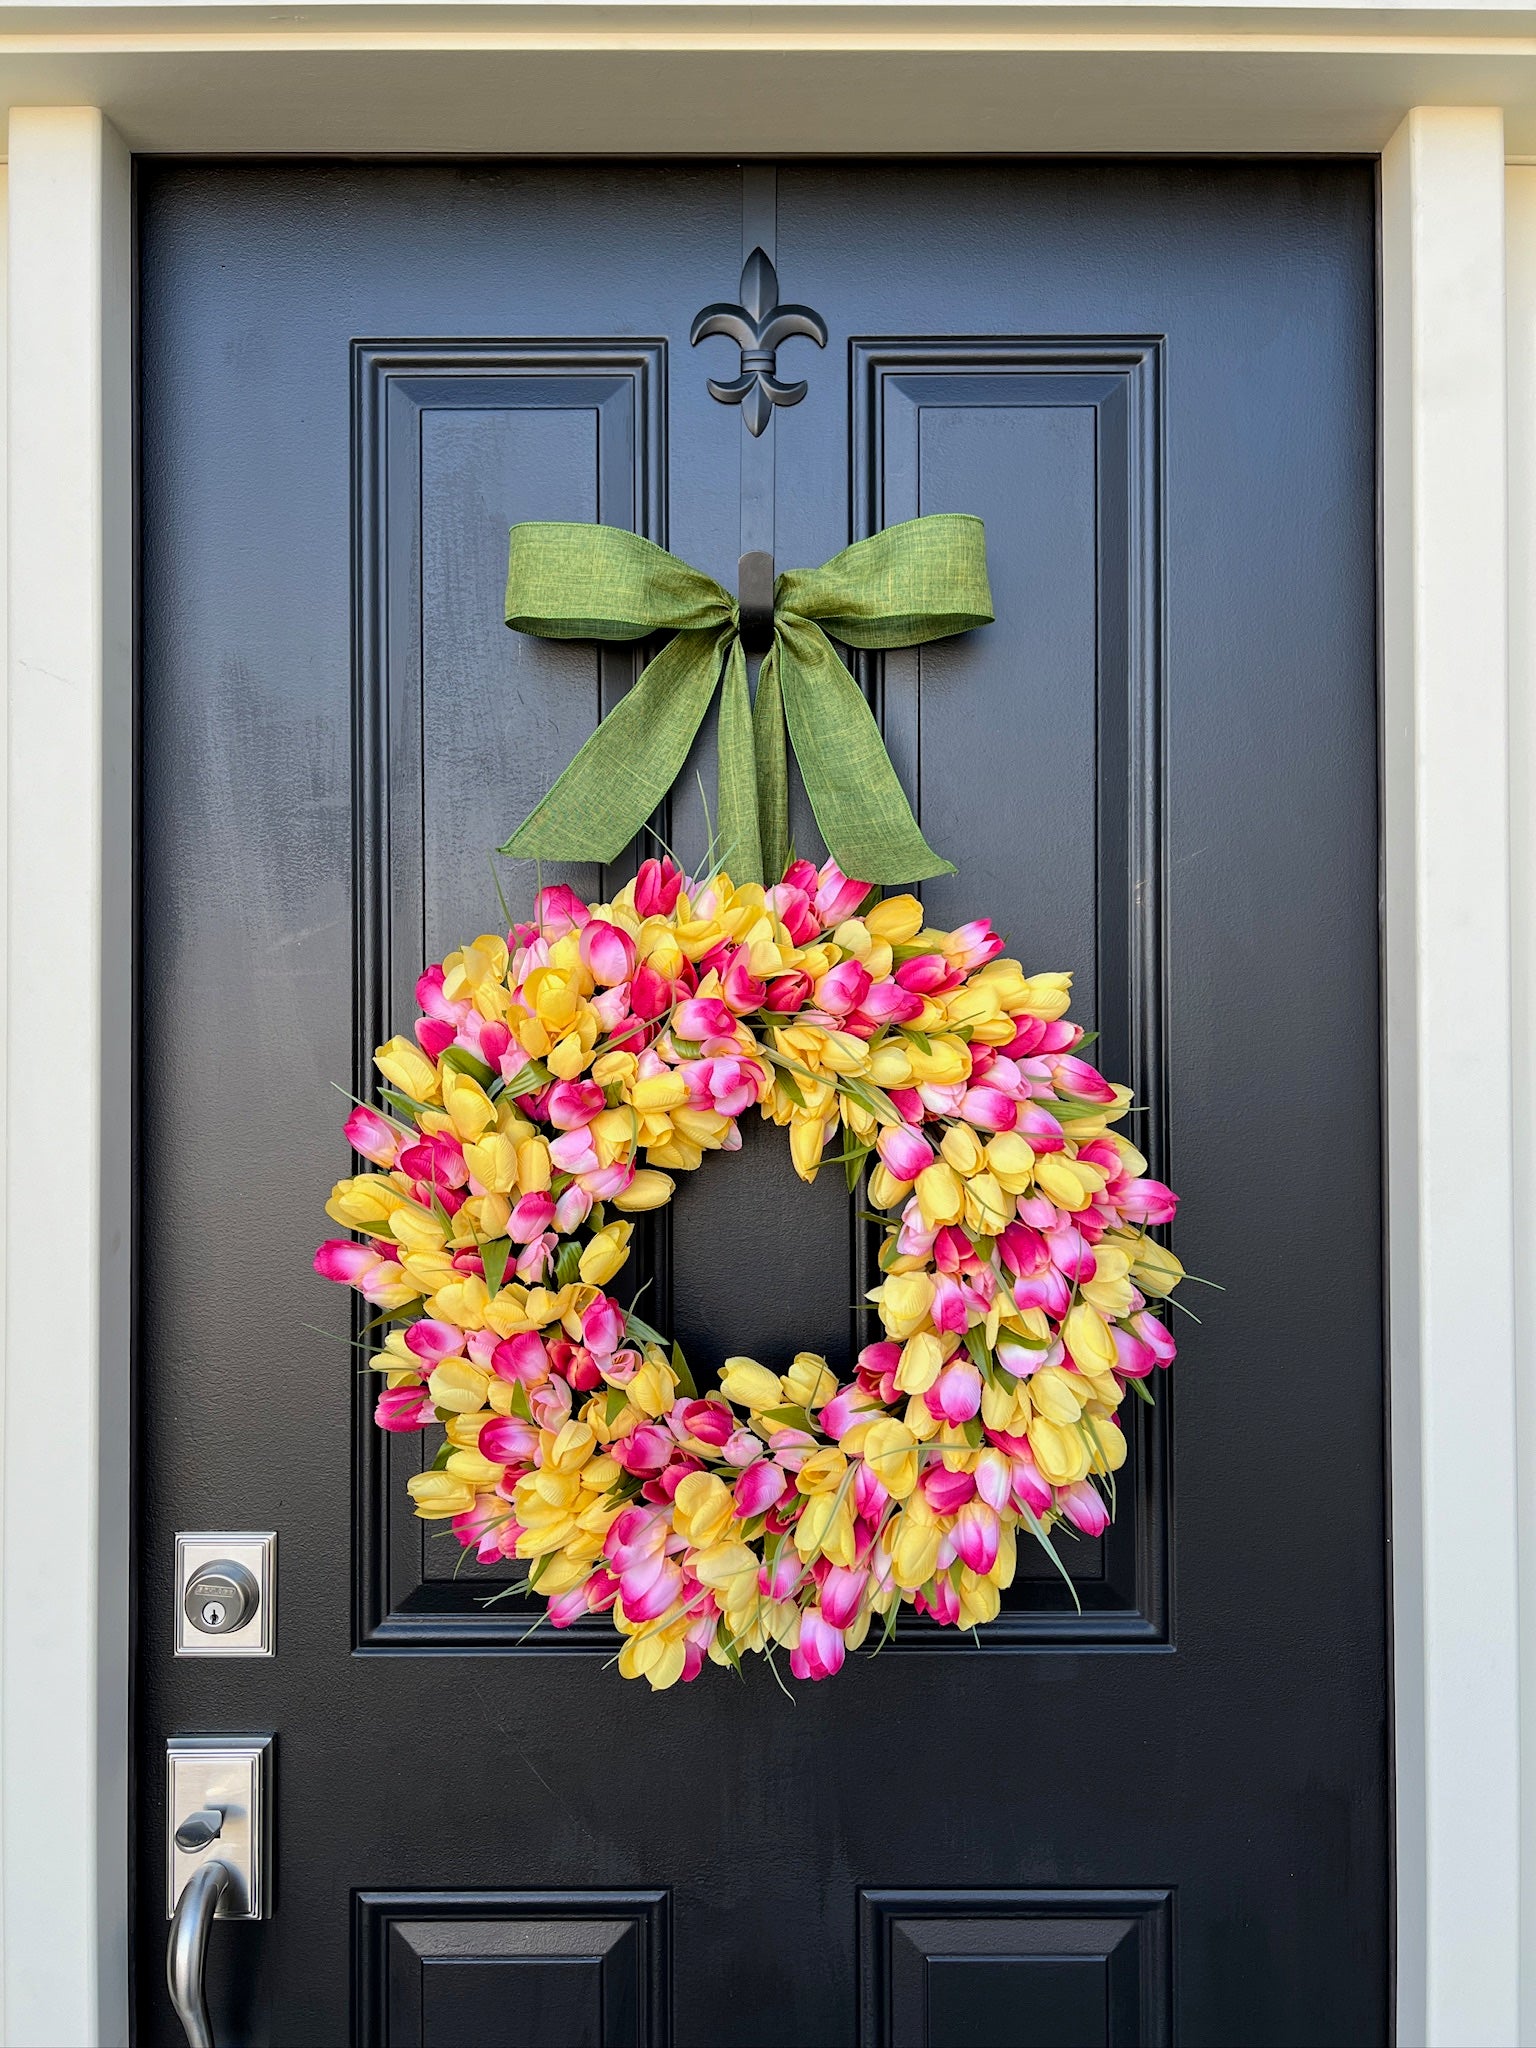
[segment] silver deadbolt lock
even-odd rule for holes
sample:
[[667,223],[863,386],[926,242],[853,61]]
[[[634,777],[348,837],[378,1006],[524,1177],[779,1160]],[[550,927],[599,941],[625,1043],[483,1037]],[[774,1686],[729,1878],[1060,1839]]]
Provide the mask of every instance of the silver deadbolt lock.
[[220,1558],[199,1566],[187,1582],[183,1603],[187,1621],[202,1634],[225,1635],[240,1628],[254,1615],[259,1599],[259,1588],[256,1578],[244,1565],[234,1560]]

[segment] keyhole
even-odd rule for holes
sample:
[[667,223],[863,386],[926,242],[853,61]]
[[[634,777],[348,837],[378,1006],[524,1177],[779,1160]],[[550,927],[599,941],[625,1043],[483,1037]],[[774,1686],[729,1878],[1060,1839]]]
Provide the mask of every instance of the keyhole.
[[205,1603],[202,1608],[202,1618],[206,1627],[212,1630],[220,1628],[224,1622],[226,1610],[222,1603],[214,1599]]

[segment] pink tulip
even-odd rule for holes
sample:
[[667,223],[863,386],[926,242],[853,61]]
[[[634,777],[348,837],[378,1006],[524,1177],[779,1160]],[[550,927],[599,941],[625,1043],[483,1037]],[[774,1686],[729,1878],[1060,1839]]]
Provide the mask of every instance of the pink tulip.
[[558,1377],[552,1377],[542,1385],[529,1389],[528,1400],[533,1419],[539,1428],[557,1433],[570,1417],[572,1406],[571,1388],[566,1381]]
[[592,917],[582,929],[579,945],[579,957],[599,986],[612,987],[627,980],[633,972],[637,957],[635,942],[622,928],[606,920]]
[[555,1200],[554,1227],[559,1235],[570,1236],[584,1223],[592,1208],[594,1199],[590,1191],[578,1182],[574,1182]]
[[550,1145],[551,1162],[558,1171],[582,1175],[598,1170],[599,1160],[587,1127],[562,1132]]
[[764,1564],[758,1570],[758,1589],[765,1596],[778,1602],[792,1596],[803,1569],[801,1562],[791,1543],[785,1543],[771,1566]]
[[1016,1379],[1027,1379],[1046,1362],[1045,1350],[1035,1349],[1009,1338],[1000,1338],[995,1348],[997,1362]]
[[414,1032],[418,1045],[431,1059],[436,1060],[457,1040],[457,1028],[451,1021],[423,1018],[416,1021]]
[[538,1450],[538,1432],[527,1423],[513,1417],[498,1416],[493,1417],[482,1426],[478,1439],[478,1448],[486,1458],[505,1464],[527,1464],[532,1462]]
[[636,911],[642,919],[657,916],[669,917],[674,909],[684,881],[681,871],[670,859],[647,858],[641,865],[635,881],[634,896]]
[[608,1297],[600,1295],[585,1310],[582,1320],[583,1340],[594,1354],[601,1356],[613,1353],[621,1344],[624,1334],[624,1315],[617,1303]]
[[609,1447],[610,1453],[625,1471],[641,1476],[660,1472],[668,1462],[674,1449],[674,1441],[660,1425],[652,1423],[641,1425],[624,1437],[616,1440]]
[[444,993],[444,970],[439,963],[427,969],[417,980],[414,993],[417,1006],[425,1015],[435,1018],[456,1021],[469,1006],[463,1003],[450,1003]]
[[638,1562],[620,1575],[620,1591],[626,1616],[641,1623],[661,1618],[678,1600],[683,1590],[682,1573],[664,1554]]
[[1018,1108],[1015,1102],[995,1086],[981,1085],[968,1088],[962,1098],[960,1113],[964,1120],[977,1129],[993,1132],[1011,1131],[1018,1120]]
[[1003,950],[1004,941],[993,929],[988,919],[978,919],[966,924],[949,934],[944,943],[945,956],[968,974],[998,956]]
[[1067,1279],[1080,1283],[1091,1282],[1098,1268],[1094,1251],[1074,1225],[1068,1224],[1047,1233],[1051,1262]]
[[1166,1369],[1176,1355],[1177,1346],[1170,1332],[1157,1317],[1146,1311],[1141,1311],[1130,1317],[1130,1326],[1139,1340],[1151,1350],[1158,1365]]
[[647,1020],[663,1015],[671,1006],[673,998],[672,984],[654,968],[647,964],[639,966],[631,980],[629,999],[631,1008],[636,1017]]
[[1047,1514],[1053,1503],[1052,1489],[1039,1472],[1026,1441],[1019,1439],[1020,1447],[1013,1452],[1010,1458],[1013,1496],[1021,1509],[1027,1509],[1037,1517]]
[[870,891],[871,885],[845,876],[834,860],[829,858],[818,871],[814,896],[816,912],[824,928],[830,929],[856,915]]
[[498,1345],[493,1356],[493,1369],[500,1378],[530,1387],[541,1384],[549,1377],[550,1361],[544,1341],[535,1330],[516,1334]]
[[879,1412],[881,1404],[862,1386],[856,1384],[841,1391],[824,1403],[818,1412],[818,1425],[830,1441],[837,1441],[851,1429]]
[[856,1467],[853,1490],[855,1514],[863,1522],[873,1527],[879,1523],[891,1499],[889,1491],[872,1466],[861,1461]]
[[511,1212],[506,1233],[514,1243],[526,1246],[540,1237],[549,1227],[555,1217],[555,1203],[548,1191],[538,1191],[522,1197]]
[[1064,1148],[1065,1140],[1061,1124],[1040,1104],[1031,1102],[1020,1106],[1014,1128],[1030,1145],[1037,1154],[1060,1152]]
[[740,1474],[734,1488],[734,1512],[738,1518],[747,1519],[764,1513],[782,1498],[788,1482],[785,1471],[770,1459],[762,1458]]
[[357,1105],[346,1119],[345,1135],[353,1150],[387,1170],[395,1165],[402,1142],[401,1135],[391,1123],[376,1111],[363,1105]]
[[845,1648],[843,1635],[815,1609],[807,1609],[801,1614],[799,1642],[790,1659],[791,1671],[796,1678],[818,1680],[836,1675],[844,1660]]
[[751,973],[749,948],[742,944],[733,949],[727,963],[719,972],[722,1000],[735,1015],[745,1015],[763,1005],[767,992],[766,982]]
[[721,1052],[729,1050],[736,1045],[736,1019],[725,1003],[716,997],[689,999],[679,1004],[674,1014],[672,1027],[675,1038],[703,1042],[706,1051]]
[[1049,1262],[1049,1249],[1042,1234],[1017,1221],[1008,1225],[997,1239],[998,1255],[1005,1270],[1014,1277],[1027,1277],[1045,1269]]
[[815,984],[815,1002],[822,1011],[833,1017],[842,1017],[858,1007],[871,985],[870,973],[855,959],[844,960],[820,977]]
[[394,1434],[422,1430],[435,1419],[434,1407],[427,1389],[418,1385],[384,1389],[379,1394],[375,1410],[375,1420],[379,1427]]
[[537,929],[544,938],[554,940],[574,929],[581,929],[590,921],[591,913],[585,902],[569,885],[559,884],[543,888],[536,897],[534,912]]
[[631,1162],[615,1162],[607,1166],[581,1171],[580,1184],[595,1202],[605,1202],[624,1192],[632,1184],[636,1170]]
[[1051,1076],[1059,1094],[1099,1103],[1112,1103],[1115,1099],[1114,1089],[1092,1066],[1078,1058],[1063,1055],[1053,1058],[1050,1063]]
[[1101,1535],[1109,1524],[1110,1516],[1104,1501],[1089,1481],[1083,1480],[1057,1490],[1057,1503],[1071,1523],[1082,1533],[1091,1536]]
[[925,1465],[920,1484],[927,1502],[940,1515],[956,1514],[975,1494],[976,1486],[973,1476],[965,1471],[951,1472],[940,1462],[930,1462]]
[[921,995],[927,995],[955,984],[959,977],[954,974],[949,962],[940,954],[930,953],[903,962],[896,969],[895,978],[900,987],[909,992]]
[[930,1309],[930,1316],[935,1330],[942,1334],[963,1334],[968,1325],[968,1307],[965,1293],[959,1280],[952,1275],[940,1273],[935,1280],[933,1300]]
[[979,1371],[968,1359],[956,1358],[946,1367],[924,1397],[931,1413],[950,1424],[960,1425],[977,1415],[981,1401],[982,1383]]
[[921,995],[905,988],[894,978],[886,978],[872,983],[860,1002],[859,1013],[875,1025],[901,1024],[913,1022],[923,1011],[923,999]]
[[1052,1267],[1036,1276],[1018,1278],[1014,1283],[1012,1293],[1015,1306],[1021,1310],[1040,1308],[1055,1319],[1065,1316],[1071,1305],[1071,1288],[1062,1275]]
[[811,992],[810,976],[798,969],[770,980],[765,989],[763,1007],[769,1011],[791,1014],[803,1007]]
[[1000,1535],[1000,1522],[996,1511],[981,1499],[973,1499],[960,1510],[954,1533],[957,1551],[964,1564],[975,1573],[984,1575],[992,1570],[997,1558]]
[[678,1403],[673,1412],[674,1426],[680,1426],[683,1433],[714,1448],[724,1447],[732,1435],[735,1427],[732,1412],[723,1401],[705,1398]]
[[1176,1212],[1179,1197],[1165,1184],[1143,1177],[1132,1182],[1116,1196],[1116,1205],[1127,1220],[1146,1225],[1157,1225],[1171,1222]]
[[405,1332],[405,1345],[414,1355],[434,1366],[445,1358],[461,1356],[464,1350],[465,1334],[455,1326],[443,1321],[424,1319],[413,1323]]
[[1142,1378],[1150,1374],[1157,1362],[1155,1355],[1149,1346],[1123,1325],[1115,1324],[1110,1328],[1116,1354],[1114,1371],[1123,1378]]
[[695,1063],[686,1063],[681,1070],[688,1080],[691,1095],[696,1089],[698,1101],[720,1115],[736,1118],[758,1101],[762,1086],[762,1072],[752,1061],[734,1057],[717,1057]]
[[815,863],[803,857],[792,862],[786,869],[783,882],[813,898],[820,883]]
[[932,1147],[920,1133],[909,1125],[897,1127],[882,1125],[877,1134],[876,1145],[880,1159],[894,1179],[903,1183],[914,1182],[920,1173],[933,1164],[936,1156]]
[[917,1611],[929,1615],[941,1626],[955,1626],[959,1619],[959,1604],[958,1593],[946,1574],[942,1574],[915,1595],[913,1604]]
[[847,1568],[833,1565],[827,1570],[820,1583],[820,1606],[822,1614],[833,1629],[841,1630],[850,1627],[857,1618],[869,1578],[868,1568]]
[[[804,946],[814,942],[821,930],[809,891],[789,883],[787,879],[767,892],[768,905],[781,920],[793,945]],[[810,863],[796,863],[796,867],[810,867]],[[813,886],[815,870],[810,869]]]
[[547,1115],[549,1122],[562,1131],[572,1131],[588,1125],[605,1107],[604,1091],[596,1081],[557,1081],[549,1092]]
[[462,1146],[457,1140],[443,1133],[437,1133],[410,1146],[399,1155],[398,1166],[414,1180],[436,1191],[460,1189],[467,1184],[469,1176]]
[[314,1254],[313,1268],[320,1276],[342,1284],[359,1285],[366,1274],[380,1263],[380,1253],[374,1245],[345,1240],[331,1240],[320,1245]]

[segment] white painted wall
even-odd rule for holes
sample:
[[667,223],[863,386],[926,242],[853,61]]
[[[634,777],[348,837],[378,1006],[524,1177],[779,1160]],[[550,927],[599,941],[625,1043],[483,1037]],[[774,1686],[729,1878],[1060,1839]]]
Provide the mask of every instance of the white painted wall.
[[9,156],[7,431],[8,454],[7,874],[4,1219],[4,1605],[0,1615],[0,1827],[4,1841],[4,2039],[15,2048],[108,2048],[127,2040],[128,1414],[130,1216],[132,523],[129,156],[94,109],[13,112]]

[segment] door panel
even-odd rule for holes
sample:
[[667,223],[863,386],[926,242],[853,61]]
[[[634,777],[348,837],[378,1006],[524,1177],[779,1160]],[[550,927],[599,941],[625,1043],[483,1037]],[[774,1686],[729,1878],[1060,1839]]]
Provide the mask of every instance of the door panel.
[[[214,1930],[209,1977],[219,2039],[707,2048],[1377,2043],[1388,2035],[1386,1688],[1376,955],[1373,176],[1360,164],[793,164],[148,166],[142,170],[141,1322],[137,1364],[139,2039],[176,2039],[162,1987],[163,1742],[174,1732],[275,1730],[277,1915]],[[766,1670],[653,1695],[618,1678],[604,1621],[553,1636],[409,1511],[403,1485],[422,1445],[374,1432],[341,1297],[309,1272],[346,1106],[426,962],[500,917],[488,857],[638,672],[636,653],[513,636],[500,623],[507,525],[520,518],[590,518],[643,531],[732,586],[744,546],[808,565],[894,520],[958,509],[986,519],[996,626],[858,665],[929,838],[961,867],[922,891],[936,922],[990,914],[1028,966],[1076,971],[1075,1011],[1143,1104],[1135,1137],[1184,1195],[1175,1241],[1191,1270],[1217,1280],[1154,1412],[1137,1411],[1112,1532],[1070,1550],[1077,1599],[1033,1556],[979,1642],[908,1619],[890,1649],[787,1701]],[[706,1373],[728,1353],[822,1348],[841,1370],[865,1337],[869,1243],[835,1173],[801,1188],[777,1133],[751,1131],[741,1154],[689,1177],[636,1253],[652,1316]],[[278,1528],[282,1626],[269,1662],[171,1659],[174,1532]],[[687,338],[757,240],[830,329],[825,353],[792,340],[778,366],[811,388],[756,441],[704,381],[735,372],[728,344]],[[714,749],[707,732],[657,828],[687,857],[701,852]],[[532,868],[497,864],[513,915],[531,904]],[[596,869],[545,871],[596,892]]]

